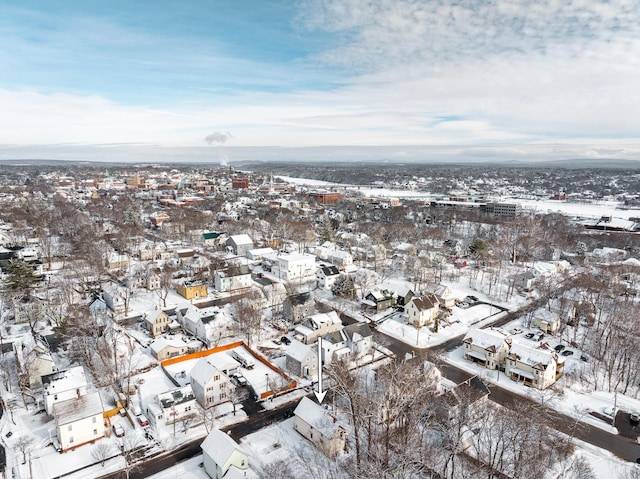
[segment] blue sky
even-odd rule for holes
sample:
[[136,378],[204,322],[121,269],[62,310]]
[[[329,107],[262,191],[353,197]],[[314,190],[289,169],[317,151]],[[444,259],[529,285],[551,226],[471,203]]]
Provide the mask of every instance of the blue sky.
[[232,133],[224,148],[233,161],[234,152],[257,159],[272,158],[275,148],[282,157],[304,159],[304,148],[321,147],[328,157],[339,158],[341,148],[358,146],[365,156],[384,146],[385,156],[416,159],[427,151],[440,151],[449,157],[471,155],[531,158],[536,157],[640,158],[640,4],[634,0],[459,0],[361,0],[113,1],[109,2],[62,0],[0,2],[0,158],[35,157],[117,159],[155,157],[197,159],[219,145],[207,145],[204,138],[213,132]]

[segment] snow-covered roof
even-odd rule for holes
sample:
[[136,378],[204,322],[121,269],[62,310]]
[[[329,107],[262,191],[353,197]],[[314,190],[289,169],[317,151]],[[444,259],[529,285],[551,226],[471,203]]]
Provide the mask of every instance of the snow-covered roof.
[[241,234],[239,235],[233,235],[229,237],[229,241],[230,239],[234,244],[239,245],[246,245],[253,244],[252,240],[248,234]]
[[56,372],[42,376],[42,383],[45,394],[55,394],[64,391],[75,389],[86,386],[87,384],[84,370],[82,366],[78,366],[65,370]]
[[556,322],[559,318],[558,314],[549,310],[545,308],[538,308],[534,313],[534,318],[538,319],[545,322]]
[[295,416],[311,426],[325,436],[325,437],[330,438],[334,435],[336,430],[341,426],[337,419],[321,406],[305,396],[300,402],[294,411]]
[[192,381],[197,383],[201,385],[206,385],[213,376],[220,373],[217,367],[212,363],[213,355],[200,358],[194,366],[190,373]]
[[511,359],[515,359],[528,365],[534,367],[541,369],[545,369],[548,364],[555,361],[555,356],[551,351],[533,348],[523,344],[512,344],[508,357]]
[[299,362],[303,361],[311,351],[311,347],[297,340],[293,339],[286,351],[286,355],[290,357]]
[[309,317],[309,323],[312,328],[316,329],[320,329],[323,324],[343,324],[338,315],[335,311],[332,311],[327,313],[318,313],[313,315]]
[[471,329],[465,336],[463,342],[472,344],[486,350],[490,350],[493,352],[497,351],[505,342],[508,337],[496,330],[491,330]]
[[167,347],[173,347],[179,349],[186,346],[186,344],[184,341],[176,339],[170,339],[161,337],[153,341],[150,346],[151,350],[157,354]]
[[201,445],[201,448],[204,454],[208,455],[219,467],[223,467],[227,462],[235,450],[239,450],[243,452],[239,445],[228,435],[218,429],[213,429]]
[[72,423],[104,412],[102,401],[99,392],[95,391],[84,395],[53,404],[53,414],[56,420],[58,426]]

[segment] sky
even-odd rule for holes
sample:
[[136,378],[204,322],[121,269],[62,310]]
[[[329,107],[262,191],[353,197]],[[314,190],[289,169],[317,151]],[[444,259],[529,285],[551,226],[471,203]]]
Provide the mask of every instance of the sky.
[[80,0],[0,0],[0,159],[22,158],[217,161],[323,158],[336,160],[370,157],[407,160],[449,158],[505,159],[606,158],[640,159],[640,3],[635,0],[238,0],[153,0],[111,0],[107,2]]

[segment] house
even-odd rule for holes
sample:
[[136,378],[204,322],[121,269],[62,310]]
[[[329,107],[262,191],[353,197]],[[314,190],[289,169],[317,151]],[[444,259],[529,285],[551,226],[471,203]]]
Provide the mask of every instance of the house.
[[336,280],[336,279],[340,277],[340,272],[336,266],[330,265],[320,265],[316,271],[316,283],[319,288],[327,290],[331,290],[332,287]]
[[51,415],[53,411],[53,405],[58,402],[80,397],[86,394],[87,390],[87,383],[83,367],[77,366],[66,370],[54,372],[50,374],[42,376],[41,379],[43,387],[43,393],[44,407],[46,412]]
[[348,339],[342,327],[340,329],[327,333],[322,336],[322,349],[321,347],[322,361],[323,365],[328,365],[335,359],[339,360],[347,357],[352,353],[348,346]]
[[217,291],[224,292],[228,292],[251,287],[252,283],[251,273],[247,265],[240,265],[238,266],[232,266],[220,271],[215,271],[214,282],[214,286]]
[[203,466],[206,473],[213,479],[220,479],[224,478],[233,479],[247,477],[248,463],[248,456],[229,435],[217,429],[213,429],[201,445],[203,456]]
[[358,359],[371,353],[373,349],[373,334],[368,324],[358,322],[344,327],[344,332],[347,338],[347,343],[353,358]]
[[26,378],[28,382],[28,387],[34,389],[42,386],[42,382],[41,377],[53,373],[55,369],[55,364],[47,345],[40,340],[30,341],[26,340],[25,343],[16,340],[13,345],[16,356],[16,359],[22,370],[26,372]]
[[535,348],[522,344],[513,344],[506,358],[505,365],[505,373],[514,381],[523,381],[524,384],[538,389],[546,389],[562,376],[564,363],[559,363],[557,354],[545,348]]
[[62,452],[102,438],[105,433],[103,418],[104,409],[99,392],[95,391],[84,395],[55,403],[52,412],[55,420],[57,437]]
[[188,342],[178,339],[169,339],[160,337],[162,338],[155,339],[150,345],[151,354],[156,360],[161,361],[175,357],[199,351],[202,347],[202,343],[200,341],[194,340]]
[[532,289],[536,281],[536,275],[532,271],[528,270],[521,273],[515,275],[514,280],[514,284],[516,288],[528,291]]
[[190,300],[201,297],[206,297],[208,293],[206,283],[199,281],[186,281],[186,282],[179,284],[176,290],[177,293],[186,299]]
[[182,387],[177,388],[155,395],[153,403],[148,404],[147,409],[147,418],[156,425],[168,425],[193,417],[196,412],[196,399],[190,384]]
[[346,442],[346,429],[335,417],[321,406],[305,396],[300,402],[294,411],[294,429],[330,458],[336,457],[339,453],[345,450]]
[[154,338],[168,331],[169,325],[173,320],[163,311],[158,309],[151,312],[145,313],[144,316],[143,324],[145,328],[149,333]]
[[272,248],[268,247],[263,248],[258,248],[250,250],[246,253],[246,256],[249,261],[258,261],[262,260],[263,256],[271,254],[275,252]]
[[263,256],[262,264],[264,269],[270,272],[280,280],[305,282],[306,281],[315,280],[316,265],[315,262],[315,256],[307,253],[283,253],[279,252]]
[[394,294],[389,290],[383,289],[385,290],[375,290],[371,291],[367,294],[362,302],[364,309],[371,309],[378,312],[388,309],[396,304],[396,298]]
[[298,324],[315,312],[315,303],[312,296],[309,292],[290,294],[283,302],[283,314],[284,318],[290,321],[294,324]]
[[538,327],[542,331],[545,333],[555,335],[559,331],[561,324],[561,320],[559,314],[556,312],[549,311],[548,309],[543,308],[539,308],[534,312],[533,317],[534,325]]
[[474,418],[479,418],[483,417],[482,411],[486,406],[490,392],[486,384],[477,376],[473,377],[438,396],[428,408],[431,409],[437,419],[446,426],[463,423],[471,427],[474,422]]
[[129,300],[132,293],[128,287],[112,282],[102,285],[102,298],[111,311],[116,314],[124,314],[128,308]]
[[206,356],[199,359],[191,371],[190,384],[196,399],[201,406],[206,409],[225,402],[229,401],[231,393],[234,387],[226,373],[229,369],[221,370],[216,366],[214,356]]
[[497,369],[502,365],[511,345],[511,339],[497,330],[470,329],[463,340],[464,358],[469,361],[475,362],[489,369]]
[[396,295],[396,304],[399,306],[405,306],[416,294],[411,287],[404,285],[400,284],[394,286],[394,290]]
[[295,329],[296,336],[305,344],[310,344],[316,341],[318,337],[342,329],[342,323],[335,310],[328,313],[318,313],[311,316],[302,324],[298,325]]
[[223,319],[225,315],[224,312],[216,308],[206,310],[197,308],[193,306],[185,310],[177,312],[177,317],[187,331],[204,343],[208,347],[220,339],[222,332],[219,326],[219,320]]
[[90,314],[92,318],[105,318],[107,311],[107,305],[102,297],[96,296],[91,301],[88,306]]
[[226,246],[237,256],[246,256],[247,252],[254,249],[254,244],[251,238],[246,234],[242,234],[238,235],[233,235],[228,238],[226,242]]
[[286,360],[285,364],[287,371],[299,377],[310,378],[317,375],[318,371],[318,361],[317,348],[305,344],[295,339],[294,338],[286,351]]
[[129,259],[128,255],[119,253],[114,251],[109,254],[107,260],[107,265],[109,269],[125,269],[129,267]]
[[419,297],[413,297],[409,302],[405,308],[408,322],[416,327],[422,327],[433,323],[437,317],[439,312],[439,300],[432,294]]
[[452,308],[456,303],[456,297],[452,291],[448,286],[440,284],[431,284],[426,286],[422,292],[422,295],[429,294],[435,295],[441,305],[445,306],[447,308]]
[[213,232],[207,231],[202,233],[203,244],[207,246],[213,246],[219,244],[222,239],[226,234],[222,232]]

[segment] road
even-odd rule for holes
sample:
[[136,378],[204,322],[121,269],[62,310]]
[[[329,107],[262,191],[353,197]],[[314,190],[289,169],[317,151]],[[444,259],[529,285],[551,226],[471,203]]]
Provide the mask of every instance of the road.
[[[200,446],[205,437],[199,437],[175,449],[139,464],[129,474],[130,479],[143,479],[161,471],[168,469],[179,462],[193,457],[201,453]],[[295,400],[270,410],[262,409],[250,416],[248,420],[222,429],[238,442],[245,436],[275,422],[281,421],[292,416],[299,400]],[[98,479],[126,479],[125,471],[120,471],[102,476]]]
[[[545,413],[550,415],[557,430],[575,437],[583,441],[611,452],[623,460],[634,462],[640,457],[640,446],[635,439],[610,433],[595,426],[582,422],[553,410],[546,408]],[[421,351],[394,338],[374,330],[374,339],[395,353],[398,360],[417,355],[422,355],[438,365],[444,377],[458,384],[462,383],[474,375],[451,364],[445,363],[438,359],[440,355],[461,346],[464,335],[456,336],[437,346]],[[496,403],[509,408],[514,404],[530,403],[532,411],[536,407],[539,411],[540,405],[529,399],[517,394],[494,383],[489,385],[491,392],[489,399]],[[483,327],[501,327],[521,316],[532,308],[538,308],[539,300],[516,311],[512,311],[488,325]]]

